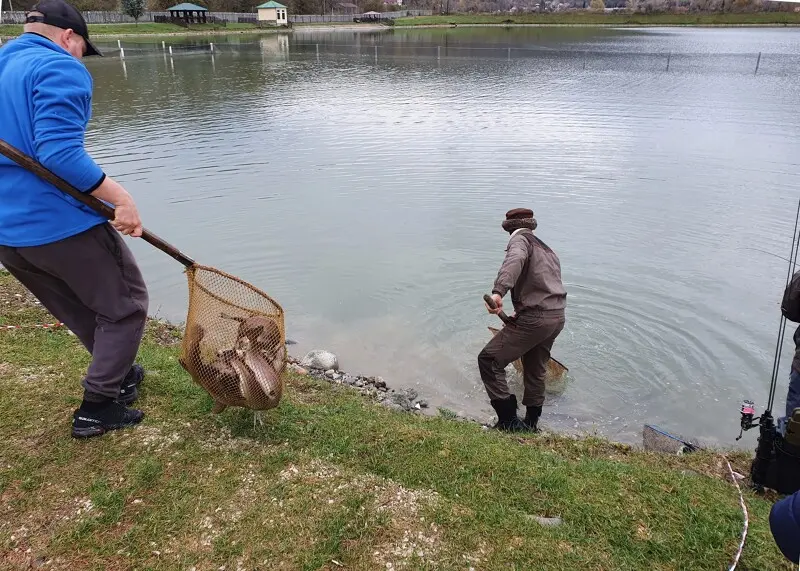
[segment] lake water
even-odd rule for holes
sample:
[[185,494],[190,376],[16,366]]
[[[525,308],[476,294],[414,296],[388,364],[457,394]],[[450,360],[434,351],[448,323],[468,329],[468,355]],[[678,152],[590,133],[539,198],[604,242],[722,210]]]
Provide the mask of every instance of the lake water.
[[[476,356],[499,320],[486,313],[481,296],[490,290],[508,238],[499,226],[506,210],[523,205],[535,209],[541,238],[560,254],[568,295],[568,320],[552,354],[570,368],[570,384],[562,395],[548,398],[544,422],[557,428],[597,432],[627,442],[640,442],[642,423],[650,422],[714,444],[734,445],[742,397],[754,398],[760,414],[768,391],[786,263],[774,256],[788,256],[800,184],[800,31],[785,29],[727,29],[460,28],[377,32],[299,30],[291,36],[219,36],[193,40],[171,38],[173,57],[163,51],[160,40],[123,39],[125,66],[107,40],[110,58],[86,62],[95,77],[94,115],[87,142],[100,163],[136,196],[146,226],[204,264],[219,267],[266,290],[284,305],[295,354],[322,347],[337,352],[343,370],[383,376],[392,387],[414,387],[432,404],[486,418],[493,417],[477,371]],[[152,312],[179,321],[185,318],[186,285],[180,264],[140,241],[133,245],[151,290]],[[793,345],[787,339],[776,406],[782,409]],[[756,435],[753,430],[738,445],[753,447]]]

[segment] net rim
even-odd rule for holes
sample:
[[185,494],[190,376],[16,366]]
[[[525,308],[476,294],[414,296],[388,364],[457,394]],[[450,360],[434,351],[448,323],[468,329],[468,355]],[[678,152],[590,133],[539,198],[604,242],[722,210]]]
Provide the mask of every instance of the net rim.
[[194,264],[187,268],[185,272],[191,276],[190,288],[196,287],[211,297],[222,303],[236,308],[246,313],[259,313],[266,316],[270,316],[272,314],[259,312],[252,309],[243,307],[238,304],[222,298],[211,291],[196,281],[195,276],[198,270],[203,270],[220,275],[244,286],[254,292],[270,301],[278,309],[278,315],[284,315],[284,308],[273,298],[269,294],[247,282],[220,269],[209,266],[198,264]]

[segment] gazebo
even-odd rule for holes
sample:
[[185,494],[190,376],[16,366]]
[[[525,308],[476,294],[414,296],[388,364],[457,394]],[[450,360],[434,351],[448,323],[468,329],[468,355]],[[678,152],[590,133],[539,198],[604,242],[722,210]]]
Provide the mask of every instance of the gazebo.
[[208,9],[204,7],[189,3],[182,3],[166,9],[170,14],[171,19],[176,20],[182,20],[188,24],[205,23],[207,22],[207,15]]
[[369,11],[361,14],[361,21],[377,21],[383,19],[382,13],[375,11]]

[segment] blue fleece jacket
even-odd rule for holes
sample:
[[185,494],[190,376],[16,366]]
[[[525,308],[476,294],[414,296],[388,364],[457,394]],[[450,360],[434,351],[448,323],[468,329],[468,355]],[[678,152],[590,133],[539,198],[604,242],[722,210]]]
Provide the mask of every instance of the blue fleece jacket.
[[[38,34],[25,33],[0,48],[0,138],[36,160],[82,192],[93,192],[102,182],[106,175],[84,150],[84,133],[90,117],[93,85],[91,76],[85,66],[57,44]],[[0,245],[15,247],[37,246],[65,239],[106,221],[92,210],[4,156],[0,154]]]

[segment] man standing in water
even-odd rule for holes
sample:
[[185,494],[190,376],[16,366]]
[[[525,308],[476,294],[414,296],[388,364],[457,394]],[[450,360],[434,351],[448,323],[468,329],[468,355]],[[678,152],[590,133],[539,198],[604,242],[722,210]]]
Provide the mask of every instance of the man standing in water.
[[[537,223],[532,210],[520,208],[508,211],[501,227],[511,235],[506,250],[506,254],[491,292],[496,309],[487,308],[490,313],[497,314],[503,309],[502,299],[509,290],[515,311],[512,325],[504,327],[485,347],[478,356],[479,371],[492,405],[499,419],[494,428],[510,431],[526,430],[536,432],[544,401],[546,368],[553,343],[565,326],[566,292],[562,283],[560,262],[555,252],[534,235]],[[509,392],[504,369],[517,358],[522,358],[524,373],[524,393],[522,404],[527,408],[524,421],[517,416],[517,396]]]
[[79,11],[62,0],[41,0],[27,15],[23,35],[0,48],[0,138],[33,158],[81,191],[115,206],[115,218],[111,223],[29,171],[0,155],[0,263],[76,335],[93,357],[83,382],[83,401],[73,415],[72,436],[89,437],[141,422],[143,412],[126,407],[135,400],[144,372],[134,361],[140,344],[148,310],[148,294],[135,259],[119,234],[141,237],[142,226],[135,203],[122,186],[104,174],[84,149],[84,134],[91,114],[92,78],[80,60],[85,56],[101,54],[89,40],[87,25]]

